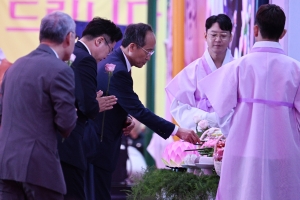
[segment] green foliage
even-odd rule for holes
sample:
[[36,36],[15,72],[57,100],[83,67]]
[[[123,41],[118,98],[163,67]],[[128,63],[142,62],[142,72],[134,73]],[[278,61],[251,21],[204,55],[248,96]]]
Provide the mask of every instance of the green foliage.
[[198,149],[198,151],[202,157],[203,156],[206,155],[208,157],[212,157],[213,156],[214,148],[209,147],[205,147],[205,148]]
[[146,170],[136,181],[136,183],[128,193],[127,199],[130,200],[195,200],[206,200],[215,197],[218,185],[219,180],[219,176],[215,174],[207,176],[208,175],[197,176],[193,174],[184,172],[175,172],[171,170],[163,169],[156,169],[152,167]]

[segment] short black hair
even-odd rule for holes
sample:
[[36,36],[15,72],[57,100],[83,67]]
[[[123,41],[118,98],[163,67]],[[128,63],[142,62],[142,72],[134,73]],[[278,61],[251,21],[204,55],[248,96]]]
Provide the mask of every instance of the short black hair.
[[264,39],[270,39],[279,40],[280,37],[284,30],[285,22],[286,18],[285,14],[282,9],[278,6],[274,4],[264,4],[259,7],[259,8],[256,14],[255,20],[255,24],[259,27],[261,35]]
[[126,47],[131,43],[134,43],[141,47],[143,47],[145,44],[145,37],[147,32],[149,31],[153,32],[152,28],[150,25],[142,23],[137,23],[139,24],[132,24],[128,25],[125,31],[121,46]]
[[232,29],[232,25],[233,26],[230,18],[225,14],[221,14],[217,15],[213,15],[208,18],[207,19],[205,24],[206,30],[206,31],[211,28],[213,24],[217,22],[218,23],[220,28],[221,28],[221,30],[225,31],[229,31],[231,34]]
[[105,35],[109,36],[110,41],[113,42],[117,42],[122,39],[122,33],[119,27],[116,26],[112,21],[98,17],[94,17],[87,25],[82,34],[82,37],[86,37],[89,40],[91,40],[97,37]]

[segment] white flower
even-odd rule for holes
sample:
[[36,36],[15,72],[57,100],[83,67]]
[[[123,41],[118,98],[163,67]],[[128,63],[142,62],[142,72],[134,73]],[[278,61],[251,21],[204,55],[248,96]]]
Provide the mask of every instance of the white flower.
[[73,54],[71,54],[70,59],[71,62],[74,62],[76,58],[77,57]]
[[74,61],[75,61],[76,57],[74,54],[71,54],[70,57],[71,58],[67,61],[66,62],[70,67]]
[[209,124],[207,120],[200,120],[198,123],[198,128],[202,130],[204,130],[208,128]]

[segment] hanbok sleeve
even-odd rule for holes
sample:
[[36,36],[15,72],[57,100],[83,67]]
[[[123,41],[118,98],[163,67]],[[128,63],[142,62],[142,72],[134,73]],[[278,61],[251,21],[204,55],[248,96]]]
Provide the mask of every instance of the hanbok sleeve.
[[166,87],[165,90],[168,98],[172,101],[174,98],[180,101],[180,102],[194,106],[196,105],[196,101],[194,95],[195,92],[197,87],[197,77],[196,73],[198,62],[199,64],[199,59],[193,62],[187,66],[176,75],[170,82]]
[[221,118],[218,118],[217,116],[217,120],[222,133],[223,133],[224,136],[227,137],[229,133],[231,120],[234,113],[234,109],[232,109],[229,113],[225,115]]
[[199,83],[200,90],[206,95],[209,101],[217,115],[221,118],[228,114],[232,109],[236,107],[238,95],[238,67],[235,67],[236,62],[234,61],[230,63],[223,66],[209,75],[202,79]]
[[203,119],[207,120],[211,128],[212,127],[218,127],[217,118],[214,112],[210,113],[206,112],[202,110],[183,103],[179,101],[176,99],[174,99],[170,107],[170,110],[171,114],[180,127],[191,129],[195,131],[196,131],[196,125],[193,119],[193,118],[197,116],[201,119]]
[[294,102],[294,106],[296,111],[296,115],[294,116],[296,116],[297,124],[298,131],[300,132],[300,85],[296,94]]
[[205,100],[201,99],[200,92],[198,87],[198,83],[201,79],[207,75],[205,70],[202,65],[202,58],[200,58],[191,63],[186,67],[177,75],[175,76],[165,89],[168,97],[172,103],[170,109],[171,114],[178,124],[182,127],[195,130],[196,125],[193,119],[196,115],[197,116],[202,119],[207,119],[211,126],[213,127],[217,126],[217,122],[213,114],[208,113],[204,108],[208,107]]

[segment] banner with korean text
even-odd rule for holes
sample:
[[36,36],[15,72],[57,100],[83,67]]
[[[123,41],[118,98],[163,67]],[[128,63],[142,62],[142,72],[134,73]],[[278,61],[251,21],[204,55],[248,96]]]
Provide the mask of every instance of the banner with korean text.
[[[0,47],[3,51],[9,61],[13,62],[18,58],[27,54],[38,46],[39,42],[38,38],[40,21],[46,14],[55,10],[59,10],[67,13],[75,20],[89,22],[93,17],[97,16],[112,20],[115,23],[119,25],[127,25],[131,23],[138,23],[140,22],[147,23],[147,10],[148,0],[0,0]],[[164,42],[166,37],[167,15],[166,17],[167,0],[159,0],[157,3],[157,29],[156,37],[157,41],[156,46],[156,62],[160,69],[157,71],[156,86],[156,102],[164,102],[164,88],[161,86],[165,85],[166,62]],[[135,91],[138,93],[142,102],[146,101],[145,93],[146,67],[133,70],[132,76],[136,83],[134,86]],[[155,112],[161,116],[164,116],[164,104],[159,103],[155,105]]]
[[0,5],[1,20],[0,27],[0,48],[2,48],[9,60],[14,61],[19,57],[26,54],[37,46],[39,42],[38,39],[38,33],[40,22],[43,16],[55,10],[60,10],[69,14],[74,20],[85,21],[90,21],[95,16],[103,17],[114,21],[115,24],[126,25],[130,23],[146,22],[147,12],[147,0],[112,0],[108,1],[90,0],[1,0]]

